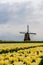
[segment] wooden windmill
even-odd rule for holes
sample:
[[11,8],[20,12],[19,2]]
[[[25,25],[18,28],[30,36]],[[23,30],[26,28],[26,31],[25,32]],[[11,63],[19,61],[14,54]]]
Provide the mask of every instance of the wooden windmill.
[[29,33],[29,25],[27,25],[27,32],[25,33],[26,32],[21,32],[19,33],[24,34],[24,41],[30,41],[31,39],[30,38],[30,34],[32,34],[36,35],[36,33]]

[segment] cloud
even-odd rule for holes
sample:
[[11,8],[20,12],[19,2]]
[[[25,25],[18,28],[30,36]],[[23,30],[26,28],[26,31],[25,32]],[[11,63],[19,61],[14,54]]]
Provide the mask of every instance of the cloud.
[[[23,20],[27,20],[25,19],[30,17],[28,16],[31,16],[33,14],[34,10],[32,6],[31,2],[26,2],[28,3],[17,3],[19,4],[15,3],[13,5],[7,4],[9,3],[5,4],[0,4],[0,23],[7,22],[13,22],[14,24],[14,20],[16,22],[22,23],[26,21]],[[27,7],[28,7],[28,8],[27,9]],[[22,21],[21,22],[21,20],[22,20]]]
[[10,3],[11,4],[17,2],[17,3],[26,2],[30,0],[0,0],[0,3]]
[[[22,38],[24,35],[19,34],[20,31],[25,31],[26,32],[27,29],[26,28],[27,27],[27,23],[29,25],[30,28],[29,28],[31,32],[36,32],[37,34],[35,37],[34,36],[31,36],[32,39],[39,40],[39,39],[42,40],[43,39],[43,31],[42,31],[43,25],[42,25],[43,24],[43,14],[42,13],[43,13],[43,10],[42,9],[40,10],[40,8],[42,7],[41,3],[35,0],[35,1],[34,0],[32,1],[29,0],[29,1],[20,2],[18,3],[18,2],[15,2],[13,4],[8,3],[7,0],[6,0],[6,3],[0,3],[0,39],[7,39],[8,40],[8,39],[13,39],[13,40],[16,40],[16,37],[17,37],[17,40],[19,40],[20,39],[21,40],[21,39],[23,40]],[[40,13],[41,11],[42,10],[42,13]],[[22,36],[19,38],[19,36]],[[36,4],[34,4],[36,2]],[[3,0],[2,1],[3,2]],[[10,0],[9,1],[10,2]],[[16,35],[18,35],[16,36]],[[5,0],[4,1],[5,1]],[[41,0],[40,0],[41,1]],[[38,2],[38,3],[37,3]],[[12,37],[13,37],[13,38]]]

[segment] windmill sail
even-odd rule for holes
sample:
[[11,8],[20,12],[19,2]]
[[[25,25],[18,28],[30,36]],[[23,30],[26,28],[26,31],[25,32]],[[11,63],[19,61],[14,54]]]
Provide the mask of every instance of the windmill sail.
[[27,31],[29,34],[29,25],[27,25]]
[[25,32],[20,32],[21,34],[25,34]]
[[31,34],[35,34],[36,36],[36,33],[28,33]]

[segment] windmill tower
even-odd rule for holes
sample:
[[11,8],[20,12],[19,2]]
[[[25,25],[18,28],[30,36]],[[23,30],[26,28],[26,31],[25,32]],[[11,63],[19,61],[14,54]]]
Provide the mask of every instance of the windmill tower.
[[21,32],[19,33],[24,34],[24,41],[30,41],[31,39],[30,38],[30,34],[32,34],[36,35],[36,33],[29,33],[29,25],[27,25],[27,32],[25,33],[26,32]]

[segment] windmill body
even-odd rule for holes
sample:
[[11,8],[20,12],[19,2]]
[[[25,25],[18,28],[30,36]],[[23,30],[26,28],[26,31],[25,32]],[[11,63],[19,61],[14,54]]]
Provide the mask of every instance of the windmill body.
[[21,32],[19,33],[24,34],[24,41],[30,41],[31,39],[30,38],[30,34],[34,34],[35,35],[37,33],[29,33],[29,26],[27,24],[27,32],[25,33],[26,32]]
[[30,40],[30,36],[28,32],[26,34],[25,32],[24,41],[26,41]]

